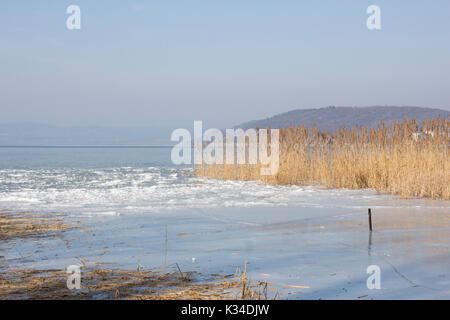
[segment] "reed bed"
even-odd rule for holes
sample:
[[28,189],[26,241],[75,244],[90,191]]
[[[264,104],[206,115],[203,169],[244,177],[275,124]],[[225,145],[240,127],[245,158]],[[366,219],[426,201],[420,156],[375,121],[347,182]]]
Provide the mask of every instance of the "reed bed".
[[212,165],[201,165],[197,167],[197,176],[217,179],[236,180],[259,180],[269,184],[294,185],[318,185],[330,188],[373,189],[381,193],[390,193],[405,198],[418,197],[450,200],[450,159],[449,155],[450,137],[450,118],[426,120],[421,126],[413,119],[409,121],[406,117],[403,122],[394,122],[392,126],[387,126],[382,122],[375,128],[356,126],[352,128],[343,127],[333,132],[321,132],[315,127],[305,127],[280,129],[280,166],[276,175],[264,176],[260,174],[261,165],[236,164]]

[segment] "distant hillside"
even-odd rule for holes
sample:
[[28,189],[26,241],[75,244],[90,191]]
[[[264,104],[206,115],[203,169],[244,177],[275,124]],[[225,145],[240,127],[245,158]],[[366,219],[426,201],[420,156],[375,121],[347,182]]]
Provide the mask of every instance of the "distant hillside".
[[450,117],[450,112],[445,110],[428,108],[414,107],[381,106],[365,107],[337,107],[331,106],[331,107],[312,109],[303,109],[295,110],[273,116],[273,117],[262,120],[256,120],[240,124],[235,128],[253,128],[257,127],[262,128],[275,128],[298,127],[304,124],[306,127],[316,125],[319,130],[326,130],[333,131],[343,126],[350,127],[357,125],[372,127],[376,127],[381,120],[387,125],[391,125],[396,120],[401,121],[406,117],[415,119],[420,123],[427,119],[437,118],[439,115],[443,118]]

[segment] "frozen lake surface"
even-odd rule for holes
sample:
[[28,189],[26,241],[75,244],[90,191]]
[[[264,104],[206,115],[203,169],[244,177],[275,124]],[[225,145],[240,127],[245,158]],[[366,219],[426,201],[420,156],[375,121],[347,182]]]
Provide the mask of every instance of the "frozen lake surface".
[[[270,186],[254,182],[217,181],[196,179],[190,168],[175,168],[166,160],[171,149],[106,149],[102,150],[68,149],[2,149],[0,153],[0,209],[17,212],[54,213],[63,214],[65,220],[81,223],[57,237],[36,239],[30,238],[0,243],[0,254],[8,265],[27,268],[63,268],[81,261],[112,263],[111,267],[135,268],[139,265],[149,269],[179,264],[182,270],[193,270],[205,273],[233,273],[247,262],[247,272],[253,280],[267,280],[278,293],[280,298],[295,299],[450,299],[450,201],[404,200],[365,190],[328,190],[316,187]],[[381,271],[381,290],[367,289],[367,267],[377,265]],[[372,207],[374,231],[368,232],[367,210]]]
[[[386,208],[386,203],[373,211],[374,232],[368,232],[367,211],[357,208],[278,207],[194,209],[113,216],[66,216],[68,220],[82,222],[81,226],[63,233],[62,237],[37,240],[21,240],[11,245],[3,244],[3,254],[9,264],[32,268],[63,268],[80,262],[79,258],[92,262],[112,263],[116,267],[136,268],[138,264],[148,268],[164,267],[164,262],[172,269],[177,262],[183,270],[194,270],[204,273],[233,273],[247,261],[247,271],[252,279],[268,281],[278,290],[281,298],[306,299],[362,298],[397,299],[422,298],[431,299],[450,298],[450,217],[448,209],[437,207],[419,208],[415,206],[407,209],[403,200],[400,208]],[[369,265],[378,265],[381,270],[381,290],[369,290],[366,285],[367,276],[366,270]],[[308,286],[307,290],[296,286]]]

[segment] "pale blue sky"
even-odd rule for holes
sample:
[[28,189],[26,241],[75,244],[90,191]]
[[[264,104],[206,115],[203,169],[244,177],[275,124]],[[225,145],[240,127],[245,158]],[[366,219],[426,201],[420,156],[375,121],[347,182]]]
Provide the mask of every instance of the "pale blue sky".
[[[204,120],[208,126],[224,127],[294,109],[338,105],[352,106],[385,105],[412,105],[450,109],[450,0],[421,1],[415,0],[364,1],[346,0],[287,1],[244,0],[122,1],[100,0],[44,1],[5,0],[0,2],[0,98],[1,122],[31,122],[66,125],[80,125],[139,126],[192,124],[192,120]],[[366,27],[366,9],[371,3],[381,6],[382,31],[369,31]],[[82,30],[66,30],[66,7],[71,4],[80,5],[82,15]]]

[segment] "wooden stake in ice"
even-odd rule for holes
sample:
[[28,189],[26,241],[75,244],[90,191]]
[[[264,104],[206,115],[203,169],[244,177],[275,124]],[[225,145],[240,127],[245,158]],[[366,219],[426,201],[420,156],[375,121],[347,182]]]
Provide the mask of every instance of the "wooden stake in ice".
[[371,208],[368,209],[369,225],[369,230],[372,231],[372,219]]

